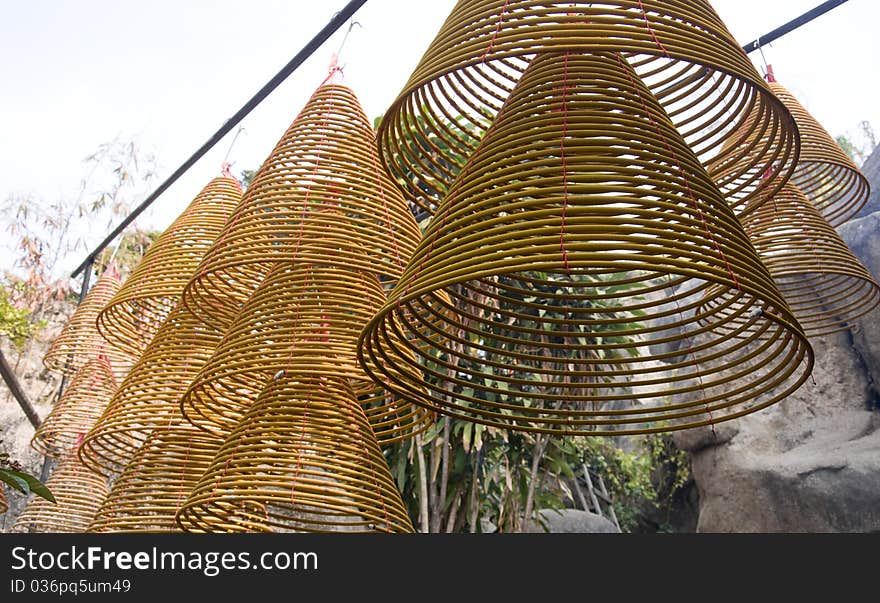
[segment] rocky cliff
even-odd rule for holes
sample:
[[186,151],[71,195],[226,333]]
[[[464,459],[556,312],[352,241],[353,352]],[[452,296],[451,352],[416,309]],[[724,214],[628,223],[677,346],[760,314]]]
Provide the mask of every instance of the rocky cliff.
[[[880,532],[880,374],[880,309],[863,317],[852,331],[811,340],[817,357],[812,379],[784,402],[715,429],[676,433],[675,443],[692,454],[693,475],[700,496],[698,532]],[[880,275],[880,206],[875,211],[844,225],[839,230],[845,241],[878,280]],[[880,205],[880,152],[879,148],[866,163],[873,191],[872,203]]]

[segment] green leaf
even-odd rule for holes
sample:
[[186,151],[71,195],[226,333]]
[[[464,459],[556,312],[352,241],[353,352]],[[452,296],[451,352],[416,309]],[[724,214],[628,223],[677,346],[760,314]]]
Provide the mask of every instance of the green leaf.
[[50,490],[41,482],[35,477],[25,473],[11,470],[1,470],[4,472],[25,483],[25,487],[31,492],[51,502],[55,503],[56,501]]
[[13,471],[5,469],[0,469],[0,481],[3,481],[16,490],[26,495],[30,493],[30,489],[27,481],[17,476]]

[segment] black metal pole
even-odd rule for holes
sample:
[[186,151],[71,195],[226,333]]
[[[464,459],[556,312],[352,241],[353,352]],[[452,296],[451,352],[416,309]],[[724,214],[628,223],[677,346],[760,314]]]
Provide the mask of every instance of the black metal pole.
[[27,397],[6,359],[4,354],[0,350],[0,374],[16,400],[31,424],[35,429],[39,426],[41,421]]
[[822,15],[836,7],[843,4],[848,0],[829,0],[802,15],[743,46],[743,50],[748,53],[758,50],[761,46],[766,45]]
[[266,84],[230,118],[188,159],[128,216],[101,242],[71,274],[72,278],[77,276],[87,264],[94,261],[99,253],[105,248],[133,221],[229,132],[308,58],[368,0],[351,0],[342,10],[337,13],[323,29]]

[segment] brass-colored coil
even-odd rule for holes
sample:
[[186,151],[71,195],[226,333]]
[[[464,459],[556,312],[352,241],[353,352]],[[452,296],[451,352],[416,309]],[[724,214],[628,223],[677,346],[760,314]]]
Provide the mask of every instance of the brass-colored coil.
[[[499,427],[559,434],[612,434],[656,432],[714,423],[747,414],[784,398],[804,381],[812,368],[812,349],[730,207],[659,105],[623,58],[609,53],[590,55],[562,53],[536,57],[434,216],[417,251],[386,304],[361,335],[362,366],[388,389],[438,412]],[[733,315],[701,311],[714,300],[704,298],[710,292],[739,307]],[[422,361],[399,364],[401,341]],[[453,311],[437,294],[443,290],[454,300],[458,319],[439,311]],[[735,319],[743,323],[727,331],[723,327]]]
[[57,403],[36,430],[30,445],[43,455],[58,458],[64,456],[70,452],[93,426],[108,404],[117,388],[117,384],[106,356],[99,356],[86,364],[77,372]]
[[792,185],[787,185],[771,202],[766,204],[744,221],[745,229],[764,263],[808,336],[819,336],[849,329],[857,319],[874,309],[880,302],[880,290],[869,272],[853,254],[837,232],[801,192]]
[[131,459],[153,430],[173,425],[180,415],[180,399],[201,367],[210,357],[221,338],[221,333],[206,326],[196,318],[180,303],[166,319],[128,376],[122,383],[99,420],[86,436],[79,450],[84,462],[95,470],[108,475],[120,471]]
[[99,278],[72,315],[50,347],[43,359],[44,365],[51,371],[70,376],[74,374],[89,361],[102,354],[108,358],[117,380],[122,380],[135,359],[131,354],[117,350],[104,339],[96,327],[96,318],[99,313],[119,290],[121,286],[120,276],[115,267],[111,266]]
[[[663,106],[685,140],[708,169],[724,195],[737,212],[746,212],[779,189],[791,175],[797,155],[797,130],[787,109],[776,99],[709,3],[704,0],[616,0],[612,2],[552,2],[541,0],[459,0],[401,92],[382,119],[378,134],[382,158],[392,175],[403,184],[407,196],[424,210],[432,213],[458,172],[475,149],[534,55],[568,50],[574,53],[619,52],[625,56]],[[564,73],[557,85],[566,86]]]
[[769,84],[771,89],[793,115],[800,131],[801,143],[800,157],[791,181],[819,210],[832,226],[838,226],[853,217],[867,203],[870,193],[868,181],[855,164],[831,136],[785,87],[774,81]]
[[176,514],[192,489],[209,466],[223,440],[180,420],[173,427],[154,430],[114,482],[110,491],[89,527],[88,532],[179,532],[180,528],[175,521]]
[[85,531],[108,492],[107,482],[104,477],[93,472],[83,465],[74,450],[59,465],[46,482],[46,486],[52,493],[57,503],[53,503],[39,497],[33,496],[22,513],[17,519],[11,530],[15,532],[48,532],[81,533]]
[[298,370],[295,365],[286,373],[272,380],[237,427],[231,432],[178,515],[180,526],[187,531],[220,532],[413,532],[412,526],[387,465],[365,416],[346,380],[333,377],[315,376],[308,369]]
[[228,217],[241,199],[242,191],[240,183],[230,175],[213,178],[183,212],[150,246],[144,256],[120,289],[97,316],[97,328],[110,343],[136,357],[141,354],[164,320],[177,303],[185,286],[195,271],[204,255],[220,233]]
[[399,277],[421,234],[398,188],[382,168],[375,146],[373,129],[353,92],[344,86],[329,84],[319,87],[257,173],[245,196],[184,292],[184,301],[195,314],[221,329],[227,328],[245,301],[277,262],[329,263],[375,274],[390,284]]
[[0,486],[0,514],[5,514],[8,510],[8,503],[5,497],[2,486]]
[[377,392],[377,384],[361,370],[357,360],[357,342],[361,330],[385,302],[386,295],[374,274],[326,265],[310,265],[298,263],[279,263],[249,299],[226,333],[215,353],[199,372],[180,403],[184,415],[223,434],[236,425],[272,377],[278,372],[287,370],[295,357],[300,364],[305,356],[313,362],[307,368],[314,374],[350,380],[355,393],[368,399],[367,410],[380,442],[387,443],[410,437],[432,423],[432,414],[421,407]]

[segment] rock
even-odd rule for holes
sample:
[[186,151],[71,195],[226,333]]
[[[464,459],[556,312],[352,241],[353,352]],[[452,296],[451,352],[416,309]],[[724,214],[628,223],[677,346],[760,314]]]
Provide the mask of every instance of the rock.
[[852,220],[841,226],[837,230],[848,246],[877,279],[880,274],[880,241],[876,235],[880,229],[880,211]]
[[711,426],[699,427],[677,431],[672,433],[673,440],[676,446],[680,449],[691,453],[695,453],[707,447],[714,446],[718,446],[726,443],[733,439],[737,434],[739,430],[737,422],[733,421],[728,421]]
[[527,522],[524,532],[529,533],[619,533],[617,527],[609,520],[599,515],[589,512],[576,509],[542,509],[537,512],[540,517],[539,521],[531,520]]
[[[845,242],[872,274],[876,280],[880,280],[880,211],[862,218],[850,221],[838,229]],[[852,331],[853,345],[864,363],[872,384],[875,402],[880,396],[880,309],[876,309],[860,319]],[[880,152],[875,151],[871,158],[876,158],[880,170]],[[880,182],[871,183],[876,191],[880,186]]]
[[880,211],[880,178],[880,144],[873,151],[860,168],[862,172],[868,179],[871,185],[871,193],[868,201],[856,216],[856,218],[860,218],[876,212]]
[[699,491],[700,511],[697,530],[703,532],[863,532],[880,531],[880,425],[880,413],[872,409],[869,377],[857,352],[850,344],[848,333],[810,340],[817,355],[812,379],[781,403],[735,421],[737,432],[725,442],[698,447],[692,457],[693,475]]

